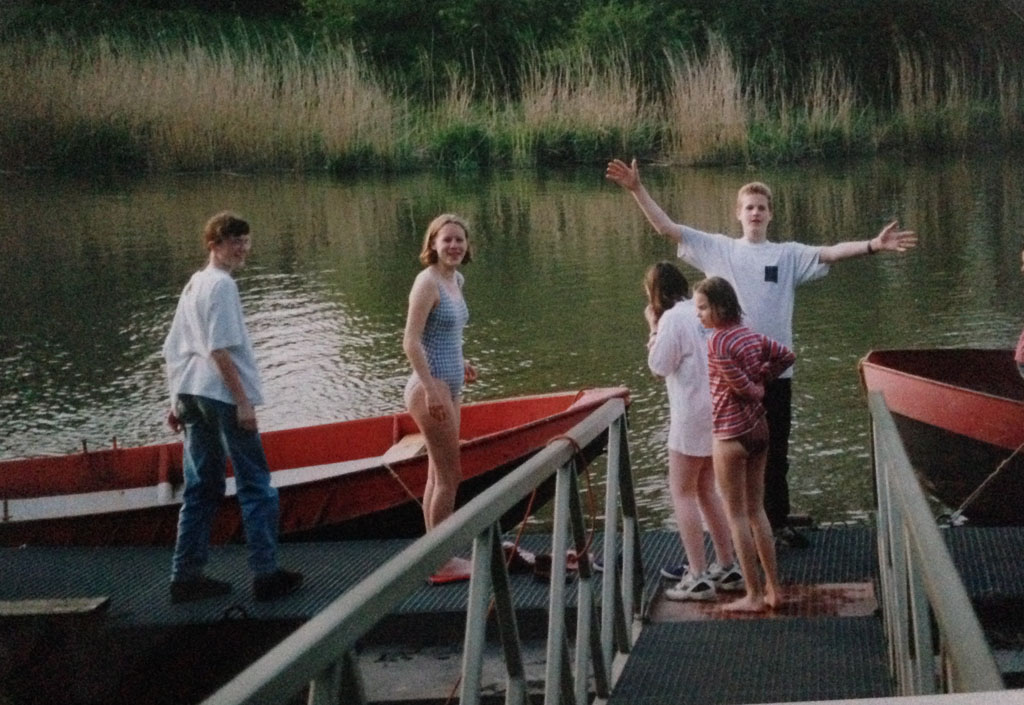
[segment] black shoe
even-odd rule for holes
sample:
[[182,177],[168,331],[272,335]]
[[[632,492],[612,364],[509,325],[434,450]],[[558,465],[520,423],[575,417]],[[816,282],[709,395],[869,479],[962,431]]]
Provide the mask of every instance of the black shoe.
[[282,569],[278,569],[272,573],[255,577],[253,581],[254,596],[257,601],[268,601],[280,598],[295,592],[303,583],[303,577],[301,573]]
[[785,525],[774,530],[774,535],[776,547],[800,549],[809,547],[809,541],[805,536],[789,525]]
[[217,580],[204,576],[195,579],[172,581],[170,585],[170,599],[173,604],[200,600],[230,594],[233,586],[228,582]]

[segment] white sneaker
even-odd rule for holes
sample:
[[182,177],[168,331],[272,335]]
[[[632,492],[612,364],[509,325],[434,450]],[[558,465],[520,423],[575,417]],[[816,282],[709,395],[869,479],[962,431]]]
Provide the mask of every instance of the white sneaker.
[[726,592],[739,592],[745,590],[745,582],[738,567],[734,562],[731,566],[723,567],[716,562],[710,565],[707,574],[718,590]]
[[706,574],[695,577],[691,573],[686,573],[677,585],[664,591],[665,597],[670,600],[677,601],[707,601],[714,600],[716,596],[715,584],[708,578]]

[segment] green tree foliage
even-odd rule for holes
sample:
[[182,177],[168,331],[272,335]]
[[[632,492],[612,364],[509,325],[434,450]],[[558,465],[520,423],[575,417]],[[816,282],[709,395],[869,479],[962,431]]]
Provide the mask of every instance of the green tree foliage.
[[1000,0],[875,0],[739,0],[685,0],[685,5],[694,11],[702,24],[722,36],[748,72],[758,66],[763,71],[775,71],[796,80],[807,67],[822,60],[839,62],[877,103],[885,103],[901,49],[961,60],[968,67],[984,73],[994,52],[1019,61],[1024,57],[1020,38],[1024,23],[1010,14]]
[[667,52],[700,47],[710,31],[722,36],[746,72],[775,72],[796,85],[809,66],[824,60],[837,62],[863,86],[874,101],[884,105],[900,49],[953,55],[982,73],[993,53],[1020,60],[1022,51],[1019,35],[1023,25],[997,0],[729,0],[435,0],[426,4],[419,0],[298,0],[313,28],[338,39],[351,40],[374,66],[409,80],[409,85],[429,85],[451,65],[467,70],[483,84],[515,92],[518,69],[525,55],[589,50],[594,56],[627,57],[656,87]]
[[568,37],[583,0],[439,0],[427,3],[417,0],[303,0],[304,9],[312,26],[333,38],[351,42],[372,65],[406,78],[413,85],[432,84],[437,76],[443,76],[446,66],[457,66],[495,86],[506,88],[513,83],[518,63],[524,51],[552,45]]
[[597,3],[587,3],[573,25],[570,36],[570,46],[584,49],[596,56],[606,55],[617,61],[625,55],[633,66],[640,67],[647,76],[657,77],[660,72],[657,67],[664,62],[665,52],[690,49],[704,41],[706,33],[695,10],[676,0],[607,0]]
[[652,87],[659,86],[667,52],[700,48],[711,31],[723,39],[741,64],[742,72],[781,75],[790,86],[797,86],[808,68],[823,61],[840,65],[876,104],[885,107],[901,51],[916,51],[958,60],[985,81],[987,70],[1001,62],[1024,61],[1023,21],[1009,12],[1001,0],[612,0],[290,0],[23,0],[0,5],[0,36],[42,30],[72,31],[80,36],[121,31],[137,37],[158,36],[216,37],[223,33],[257,32],[264,39],[290,34],[302,45],[316,41],[352,42],[369,65],[427,97],[447,78],[449,68],[471,77],[476,88],[516,94],[522,61],[544,54],[557,56],[583,50],[615,60],[628,59]]

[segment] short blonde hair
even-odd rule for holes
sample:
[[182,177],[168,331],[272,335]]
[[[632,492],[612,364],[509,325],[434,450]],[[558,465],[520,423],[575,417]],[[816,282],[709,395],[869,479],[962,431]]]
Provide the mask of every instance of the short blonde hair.
[[419,259],[423,266],[428,266],[438,261],[437,254],[433,247],[437,235],[441,228],[450,223],[458,225],[463,230],[467,242],[466,251],[462,261],[465,265],[472,261],[472,248],[469,242],[469,230],[467,222],[460,216],[450,213],[446,213],[435,217],[427,227]]
[[769,211],[774,211],[773,204],[773,197],[771,189],[765,184],[761,182],[750,182],[741,187],[738,191],[736,204],[738,209],[743,197],[747,195],[759,195],[763,196],[767,199]]

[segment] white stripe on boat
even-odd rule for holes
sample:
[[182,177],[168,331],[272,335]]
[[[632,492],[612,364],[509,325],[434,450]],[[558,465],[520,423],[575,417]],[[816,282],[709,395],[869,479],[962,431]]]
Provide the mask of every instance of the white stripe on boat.
[[[4,499],[3,523],[24,522],[143,510],[160,506],[181,504],[183,485],[172,487],[170,483],[163,482],[156,485],[122,490],[111,490],[34,498]],[[273,486],[280,488],[320,481],[384,465],[384,455],[342,462],[273,471],[271,477]],[[234,477],[227,477],[225,497],[237,494]]]

